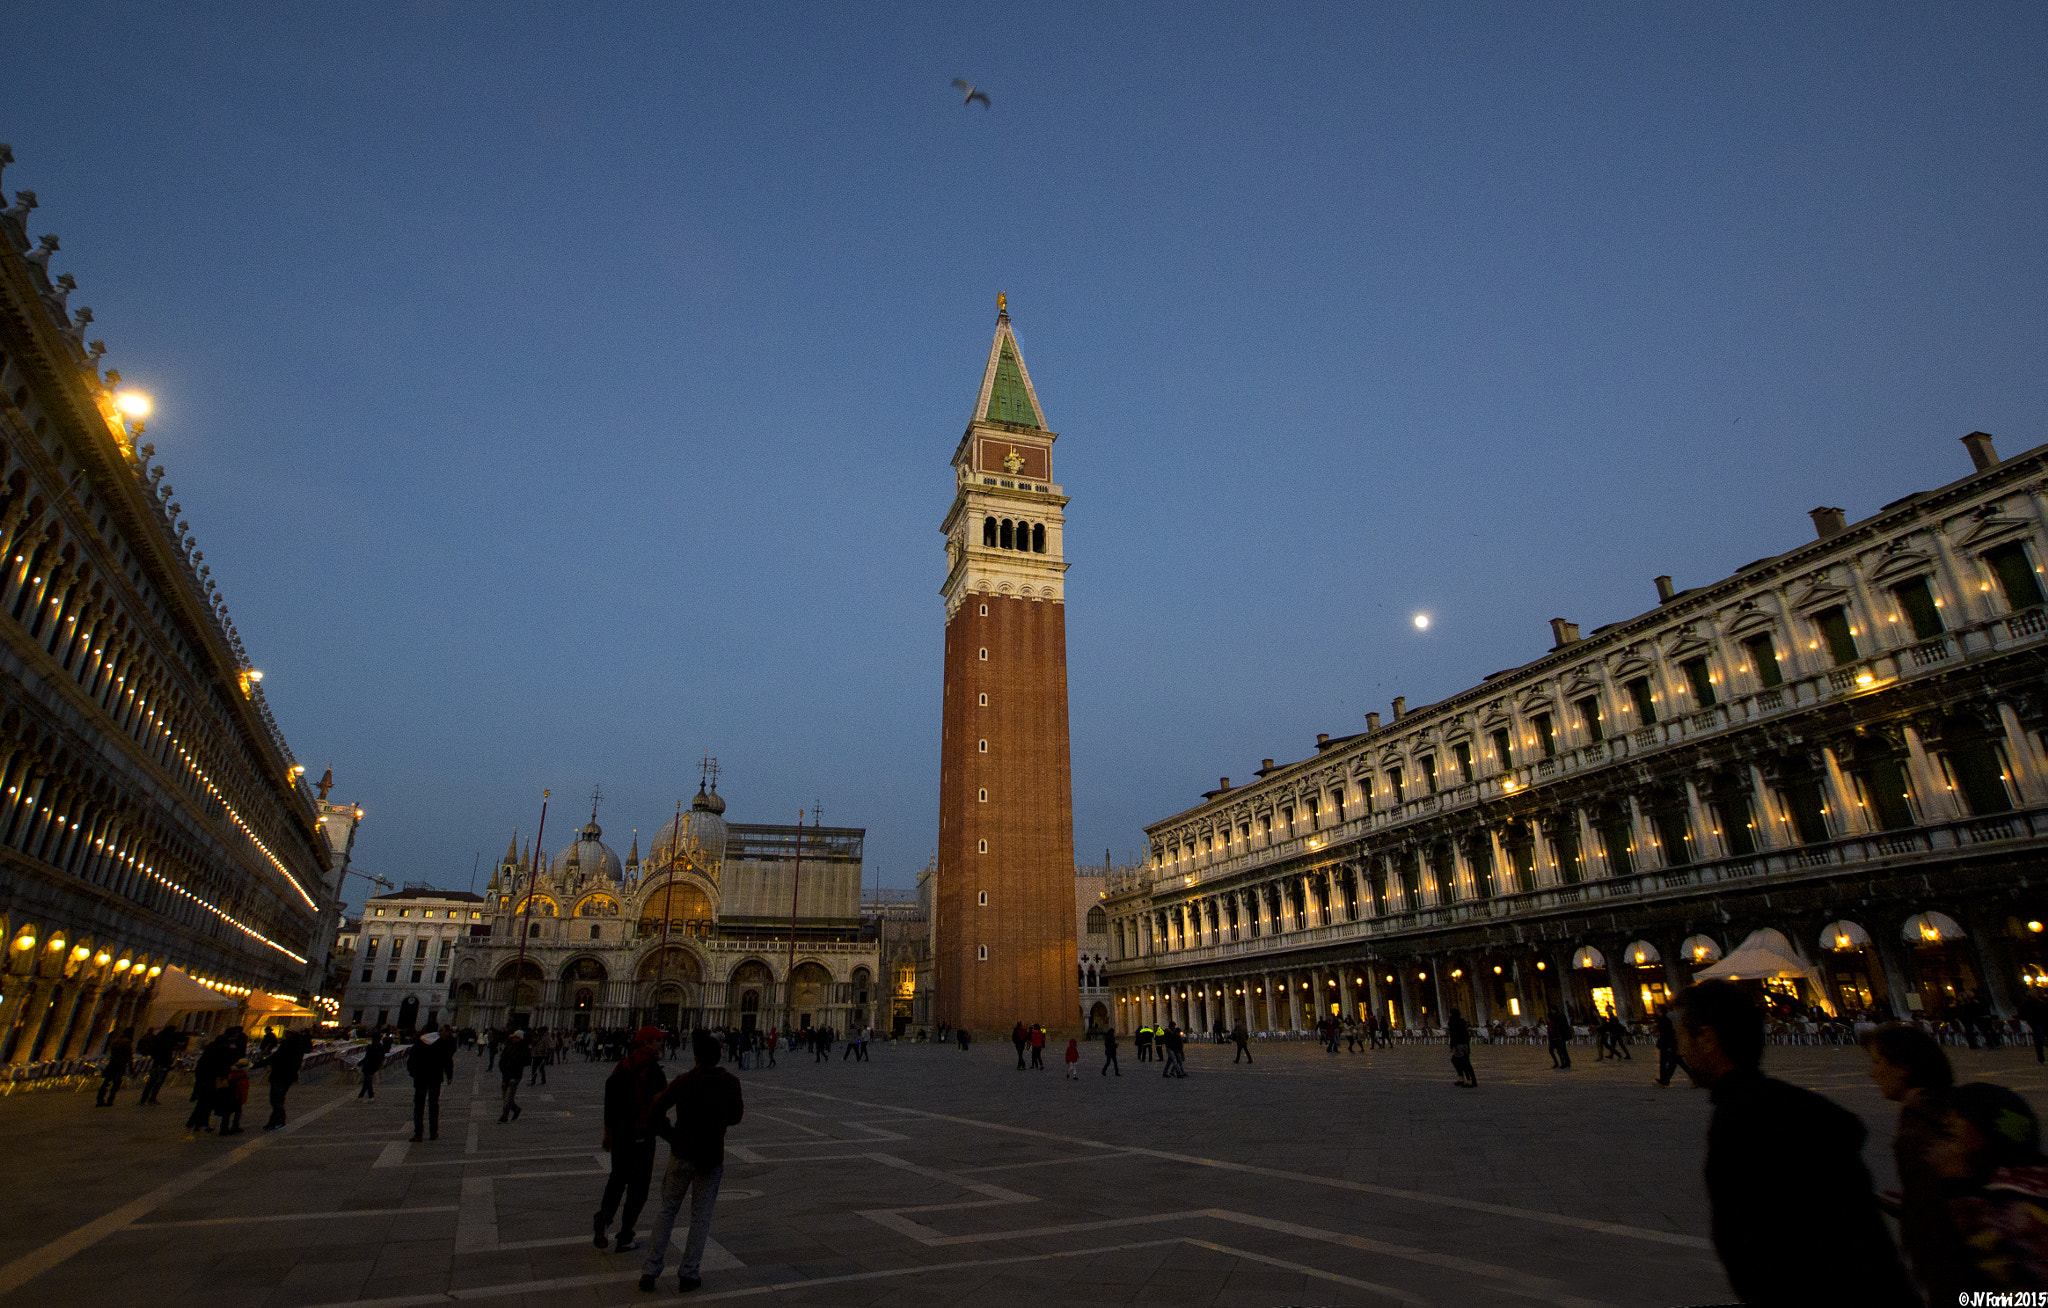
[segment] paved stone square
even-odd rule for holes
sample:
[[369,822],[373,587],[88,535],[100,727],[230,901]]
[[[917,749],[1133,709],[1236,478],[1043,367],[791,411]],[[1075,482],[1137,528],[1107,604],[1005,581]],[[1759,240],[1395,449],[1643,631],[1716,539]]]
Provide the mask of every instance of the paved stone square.
[[[1103,1078],[1092,1046],[1074,1084],[1058,1068],[1017,1073],[1011,1047],[876,1046],[870,1064],[784,1055],[777,1069],[744,1071],[747,1118],[733,1133],[700,1301],[744,1297],[794,1305],[1174,1304],[1236,1306],[1481,1303],[1659,1305],[1722,1302],[1729,1293],[1708,1245],[1699,1170],[1708,1105],[1703,1091],[1653,1086],[1654,1056],[1603,1065],[1583,1046],[1571,1072],[1553,1072],[1539,1046],[1477,1047],[1478,1090],[1455,1089],[1441,1045],[1335,1055],[1294,1043],[1257,1045],[1254,1066],[1232,1066],[1230,1046],[1191,1046],[1188,1079],[1168,1082],[1124,1048],[1124,1077]],[[636,1292],[640,1256],[596,1252],[588,1236],[607,1163],[598,1146],[602,1065],[571,1062],[523,1093],[524,1117],[499,1126],[496,1078],[466,1052],[445,1096],[441,1140],[410,1145],[410,1083],[397,1079],[371,1102],[323,1074],[292,1092],[293,1126],[266,1136],[256,1086],[247,1136],[182,1140],[183,1091],[138,1109],[132,1084],[114,1109],[95,1110],[90,1092],[22,1094],[0,1102],[12,1182],[0,1234],[0,1293],[11,1303],[90,1301],[174,1305],[434,1304],[473,1300],[564,1304],[674,1301],[672,1273],[656,1297]],[[1766,1067],[1852,1107],[1873,1130],[1866,1158],[1887,1187],[1892,1111],[1868,1083],[1856,1048],[1773,1048]],[[1958,1078],[1999,1080],[2040,1101],[2048,1082],[2029,1050],[1957,1051]],[[1798,1194],[1786,1194],[1787,1238],[1798,1239]]]

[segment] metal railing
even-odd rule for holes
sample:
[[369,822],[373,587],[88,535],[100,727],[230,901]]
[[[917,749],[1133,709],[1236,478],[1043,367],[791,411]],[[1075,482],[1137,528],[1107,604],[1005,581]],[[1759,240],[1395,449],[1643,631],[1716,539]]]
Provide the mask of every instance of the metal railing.
[[1554,885],[1477,900],[1421,907],[1322,926],[1291,930],[1270,930],[1261,936],[1179,950],[1155,951],[1121,960],[1137,967],[1169,967],[1410,935],[1626,897],[1649,897],[1728,882],[1751,882],[1758,878],[1798,879],[1818,869],[1848,868],[1887,861],[1931,859],[1965,848],[2048,837],[2048,807],[2020,810],[1994,818],[1970,818],[1925,824],[1907,829],[1839,836],[1827,842],[1691,863],[1679,868],[1644,869],[1625,876],[1587,880],[1574,885]]

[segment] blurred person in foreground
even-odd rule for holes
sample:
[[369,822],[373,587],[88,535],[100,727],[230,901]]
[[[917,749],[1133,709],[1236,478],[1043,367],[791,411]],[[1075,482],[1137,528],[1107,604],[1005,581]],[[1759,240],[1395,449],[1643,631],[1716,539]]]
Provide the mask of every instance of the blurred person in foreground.
[[1949,1096],[1949,1131],[1944,1146],[1935,1151],[1937,1167],[1947,1179],[1949,1217],[1962,1255],[1954,1303],[1968,1296],[1963,1291],[2048,1290],[2048,1162],[2041,1154],[2038,1119],[2025,1099],[2007,1088],[1979,1082],[1956,1088]]
[[[1673,1016],[1681,1057],[1693,1082],[1710,1091],[1713,1105],[1704,1170],[1711,1210],[1712,1240],[1732,1288],[1744,1303],[1772,1305],[1854,1304],[1862,1308],[1909,1308],[1919,1302],[1893,1245],[1860,1153],[1867,1132],[1857,1116],[1813,1092],[1767,1077],[1760,1070],[1765,1043],[1763,1017],[1747,994],[1731,981],[1711,980],[1691,985],[1676,998]],[[1791,1193],[1801,1196],[1796,1230],[1786,1227],[1782,1202]]]

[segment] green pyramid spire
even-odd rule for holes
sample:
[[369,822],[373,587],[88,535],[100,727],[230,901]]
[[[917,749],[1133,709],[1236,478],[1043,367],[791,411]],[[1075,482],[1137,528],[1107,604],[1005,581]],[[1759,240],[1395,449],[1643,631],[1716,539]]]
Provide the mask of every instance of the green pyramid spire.
[[1015,349],[1006,334],[1001,342],[998,363],[984,419],[1043,429],[1044,424],[1032,401],[1021,371]]

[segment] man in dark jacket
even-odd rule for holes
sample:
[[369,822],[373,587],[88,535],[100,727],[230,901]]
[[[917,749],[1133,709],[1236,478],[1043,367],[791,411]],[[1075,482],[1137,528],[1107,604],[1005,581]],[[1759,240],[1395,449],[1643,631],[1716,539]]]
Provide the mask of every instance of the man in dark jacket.
[[699,1288],[702,1257],[723,1170],[723,1145],[726,1128],[743,1120],[743,1098],[739,1080],[717,1066],[720,1052],[717,1038],[701,1030],[691,1038],[696,1067],[675,1079],[656,1100],[649,1120],[657,1133],[671,1142],[672,1156],[664,1178],[661,1209],[653,1229],[639,1289],[655,1290],[685,1195],[691,1197],[690,1229],[678,1274],[678,1290],[687,1291]]
[[497,1060],[501,1081],[503,1106],[501,1110],[500,1123],[516,1120],[522,1110],[516,1099],[516,1090],[532,1056],[524,1031],[513,1030]]
[[453,1079],[453,1042],[431,1028],[419,1034],[405,1052],[405,1068],[414,1085],[414,1106],[415,1128],[412,1142],[437,1139],[439,1099],[442,1084]]
[[[1918,1303],[1884,1222],[1860,1153],[1866,1132],[1857,1117],[1818,1094],[1766,1077],[1759,1068],[1765,1042],[1762,1015],[1734,982],[1715,980],[1692,985],[1676,998],[1674,1020],[1680,1052],[1691,1079],[1711,1091],[1714,1112],[1709,1129],[1705,1175],[1709,1195],[1714,1246],[1735,1292],[1745,1303],[1799,1305],[1838,1303],[1867,1308],[1903,1308]],[[1787,1194],[1800,1195],[1799,1231],[1788,1239],[1781,1210]]]
[[1562,1013],[1552,1009],[1549,1015],[1547,1026],[1547,1043],[1552,1062],[1553,1070],[1569,1070],[1571,1066],[1569,1046],[1573,1035],[1572,1025]]
[[593,1244],[600,1249],[606,1247],[608,1230],[615,1211],[621,1218],[614,1251],[625,1252],[637,1247],[632,1234],[648,1193],[658,1140],[651,1120],[654,1106],[668,1084],[659,1061],[666,1033],[651,1024],[637,1031],[632,1048],[607,1079],[604,1090],[602,1147],[611,1153],[611,1173],[593,1221]]
[[203,1050],[194,1069],[193,1100],[195,1107],[186,1124],[188,1138],[203,1130],[210,1130],[214,1104],[214,1094],[217,1084],[238,1059],[244,1046],[234,1038],[242,1033],[232,1029],[215,1037]]
[[388,1054],[387,1039],[381,1030],[372,1036],[365,1048],[360,1064],[361,1084],[357,1098],[375,1098],[375,1076],[382,1070]]
[[185,1033],[173,1029],[168,1024],[147,1038],[137,1051],[149,1055],[150,1065],[137,1106],[156,1105],[161,1088],[179,1053],[187,1041]]
[[1678,1053],[1678,1043],[1675,1028],[1668,1011],[1660,1010],[1656,1016],[1656,1046],[1659,1057],[1659,1070],[1656,1085],[1668,1088],[1674,1071],[1683,1070],[1684,1064]]
[[122,1080],[131,1065],[134,1051],[130,1029],[119,1033],[109,1045],[102,1068],[102,1083],[96,1098],[96,1106],[111,1106],[118,1095]]
[[310,1038],[305,1032],[294,1030],[275,1046],[268,1059],[269,1074],[268,1081],[272,1113],[264,1127],[266,1131],[280,1128],[287,1124],[285,1108],[286,1095],[299,1078],[303,1059],[310,1046]]

